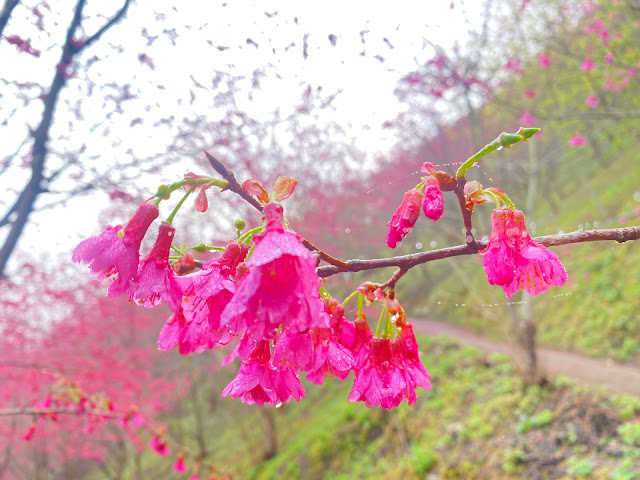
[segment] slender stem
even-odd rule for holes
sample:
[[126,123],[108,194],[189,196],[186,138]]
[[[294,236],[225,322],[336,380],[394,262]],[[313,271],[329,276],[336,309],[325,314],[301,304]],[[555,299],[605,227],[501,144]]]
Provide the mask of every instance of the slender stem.
[[353,292],[343,301],[342,306],[344,309],[348,303],[357,295],[360,293],[358,290],[356,290]]
[[[387,313],[386,307],[384,307],[379,318],[377,326],[375,333],[375,338],[380,338],[381,329],[383,320],[384,317],[385,319],[385,313]],[[385,329],[386,331],[386,327],[385,325]]]
[[464,187],[466,183],[466,178],[461,178],[457,180],[457,184],[453,191],[457,197],[462,216],[465,229],[465,242],[468,246],[472,247],[476,246],[476,242],[472,232],[473,228],[471,219],[472,215],[472,211],[468,210],[466,206],[466,201],[464,193]]
[[180,209],[184,202],[195,189],[198,185],[194,183],[178,203],[167,219],[165,223],[171,225],[173,220],[179,209]]
[[264,229],[264,226],[260,226],[246,232],[238,239],[238,243],[241,243],[251,238],[256,234],[260,232]]

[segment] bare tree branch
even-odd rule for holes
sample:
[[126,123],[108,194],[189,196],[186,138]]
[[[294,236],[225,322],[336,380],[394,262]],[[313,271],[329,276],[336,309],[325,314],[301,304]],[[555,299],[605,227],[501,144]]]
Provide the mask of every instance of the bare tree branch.
[[14,8],[18,5],[20,0],[5,0],[1,11],[0,12],[0,40],[2,37],[3,31],[7,24]]

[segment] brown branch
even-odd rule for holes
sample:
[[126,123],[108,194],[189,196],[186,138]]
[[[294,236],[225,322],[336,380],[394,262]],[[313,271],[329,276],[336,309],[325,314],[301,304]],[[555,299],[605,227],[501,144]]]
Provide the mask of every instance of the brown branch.
[[[487,244],[476,241],[474,245],[462,245],[425,252],[381,259],[372,259],[368,260],[356,259],[345,261],[346,268],[332,265],[317,268],[319,276],[325,278],[340,273],[362,271],[394,266],[404,270],[408,270],[418,265],[441,259],[459,256],[475,254],[486,248]],[[597,230],[580,230],[565,234],[552,235],[534,238],[533,240],[545,246],[555,246],[585,242],[602,241],[614,241],[621,243],[640,240],[640,226],[635,226],[615,229]]]
[[458,199],[459,204],[465,228],[465,242],[468,246],[478,249],[478,246],[473,235],[473,230],[471,218],[473,212],[466,208],[466,201],[464,193],[464,187],[466,183],[466,179],[464,177],[457,180],[457,184],[453,191]]
[[49,150],[48,143],[50,130],[54,120],[54,114],[60,93],[67,83],[67,69],[72,63],[73,59],[80,51],[99,39],[102,35],[125,15],[131,0],[126,0],[120,10],[101,28],[93,35],[80,44],[76,37],[76,33],[81,27],[86,0],[77,0],[73,17],[67,30],[60,61],[56,67],[56,72],[45,98],[43,111],[40,123],[33,133],[33,140],[31,170],[31,178],[25,186],[16,202],[2,220],[2,225],[12,224],[0,252],[0,278],[4,277],[7,264],[29,219],[39,195],[45,191],[43,184],[46,180],[44,174],[46,161]]
[[34,407],[17,407],[19,408],[5,409],[0,409],[0,417],[8,416],[33,415],[39,416],[52,414],[61,415],[89,415],[118,420],[124,418],[124,415],[116,414],[101,410],[85,410],[74,408],[53,408],[49,409]]
[[14,8],[18,5],[20,0],[5,0],[3,6],[1,11],[0,9],[0,40],[2,37],[3,32],[10,18],[12,12]]
[[263,214],[263,207],[255,198],[244,191],[236,179],[232,171],[230,171],[218,160],[206,151],[205,154],[212,167],[224,178],[228,183],[227,189],[235,193],[240,196],[251,205]]
[[123,18],[127,11],[132,0],[125,0],[124,4],[116,14],[94,34],[83,42],[82,47],[78,51],[85,48],[89,46],[96,41],[100,39],[101,36]]
[[[205,155],[213,168],[219,174],[229,183],[226,189],[235,193],[241,197],[260,212],[263,213],[264,208],[255,198],[244,191],[232,172],[227,169],[224,164],[217,159],[212,155],[205,151]],[[330,264],[341,268],[345,268],[346,264],[321,250],[304,238],[302,242],[307,249],[317,252],[321,259]]]

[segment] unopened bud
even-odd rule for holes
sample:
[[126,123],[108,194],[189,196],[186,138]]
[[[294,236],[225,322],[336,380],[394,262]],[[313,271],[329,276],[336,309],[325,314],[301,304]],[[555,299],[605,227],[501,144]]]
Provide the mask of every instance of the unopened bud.
[[162,198],[160,199],[166,200],[170,198],[170,194],[171,194],[169,187],[166,185],[160,185],[155,195],[155,197]]
[[245,227],[246,229],[246,223],[244,220],[240,219],[239,219],[235,221],[235,226],[238,231],[242,231]]
[[507,148],[512,146],[520,141],[524,140],[524,136],[517,134],[510,134],[502,132],[499,137],[499,142],[502,147],[507,147]]

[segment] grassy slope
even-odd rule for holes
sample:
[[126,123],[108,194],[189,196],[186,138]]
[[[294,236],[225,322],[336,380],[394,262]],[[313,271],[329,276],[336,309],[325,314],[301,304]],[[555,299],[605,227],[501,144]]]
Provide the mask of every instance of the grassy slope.
[[[502,356],[486,357],[471,349],[461,348],[446,338],[420,338],[424,361],[432,375],[434,388],[428,392],[420,391],[418,403],[411,407],[404,405],[391,412],[347,402],[351,382],[327,381],[323,387],[309,386],[307,397],[298,404],[288,404],[274,410],[279,448],[276,456],[264,462],[264,412],[260,409],[225,400],[204,419],[210,458],[221,470],[233,473],[234,478],[273,479],[393,479],[398,478],[419,479],[432,472],[445,479],[482,478],[532,478],[539,473],[544,478],[576,478],[583,477],[620,480],[640,478],[640,399],[593,394],[560,379],[553,385],[523,390],[511,363]],[[155,465],[168,462],[147,452],[144,464]],[[172,425],[188,437],[194,424]]]

